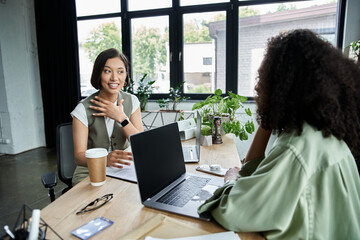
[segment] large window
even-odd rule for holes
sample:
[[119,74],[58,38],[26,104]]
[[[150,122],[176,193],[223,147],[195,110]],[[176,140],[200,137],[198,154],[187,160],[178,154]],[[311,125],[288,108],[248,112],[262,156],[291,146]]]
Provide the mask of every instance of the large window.
[[131,20],[132,44],[132,75],[134,80],[138,80],[146,73],[148,77],[147,80],[151,81],[155,80],[153,93],[168,93],[170,87],[169,72],[170,72],[169,65],[169,33],[168,16],[157,16],[159,17],[137,18]]
[[102,14],[115,13],[121,11],[120,2],[119,0],[100,0],[102,1],[96,0],[76,0],[76,5],[77,15],[78,17],[82,16],[95,15]]
[[203,99],[216,90],[220,88],[223,92],[230,91],[253,98],[257,75],[257,71],[263,58],[268,38],[283,32],[298,28],[307,28],[316,32],[335,45],[340,44],[341,40],[337,34],[339,5],[337,0],[276,1],[224,0],[111,0],[98,1],[94,0],[76,0],[78,20],[78,28],[81,86],[82,96],[86,96],[94,91],[90,83],[90,77],[94,60],[98,53],[108,48],[113,47],[122,51],[131,59],[131,76],[136,84],[143,75],[147,74],[146,82],[155,80],[155,89],[152,98],[156,99],[166,97],[170,87],[174,87],[184,81],[183,93],[193,99]]
[[336,1],[320,0],[314,1],[304,1],[270,4],[264,4],[239,7],[238,48],[238,94],[252,97],[254,93],[254,87],[256,83],[257,71],[262,61],[267,42],[267,39],[280,33],[299,28],[307,28],[319,33],[326,39],[335,45],[335,34],[337,5]]
[[121,28],[120,24],[122,19],[118,18],[101,18],[101,19],[78,21],[78,36],[79,46],[80,80],[81,92],[82,96],[87,96],[96,91],[90,84],[90,79],[94,62],[98,54],[102,51],[109,48],[116,48],[122,52]]
[[[183,59],[183,78],[185,82],[184,87],[184,93],[212,93],[219,88],[223,91],[225,91],[225,51],[226,47],[225,43],[226,35],[226,31],[221,32],[221,42],[217,42],[219,38],[218,33],[215,31],[210,32],[213,23],[218,22],[223,26],[226,18],[226,12],[220,11],[222,12],[213,12],[184,14],[183,17],[183,50],[184,54]],[[217,55],[215,53],[216,49],[221,54]],[[222,26],[222,30],[226,27]],[[216,44],[217,49],[214,48]]]
[[138,0],[129,0],[128,3],[129,8],[128,6],[129,11],[146,10],[154,9],[167,8],[172,6],[172,0],[158,0],[154,1]]

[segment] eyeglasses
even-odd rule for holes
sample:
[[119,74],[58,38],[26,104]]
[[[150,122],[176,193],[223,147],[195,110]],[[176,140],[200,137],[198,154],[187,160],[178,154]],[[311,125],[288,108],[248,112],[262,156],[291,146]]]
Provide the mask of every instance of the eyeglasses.
[[107,194],[103,196],[99,198],[98,198],[91,202],[79,211],[76,214],[76,215],[92,211],[97,209],[101,207],[111,200],[113,198],[113,194]]

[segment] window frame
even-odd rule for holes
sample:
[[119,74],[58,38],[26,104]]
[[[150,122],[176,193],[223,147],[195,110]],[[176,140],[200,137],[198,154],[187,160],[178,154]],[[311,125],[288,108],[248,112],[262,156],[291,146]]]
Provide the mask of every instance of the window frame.
[[[122,52],[128,57],[130,62],[132,62],[131,43],[131,19],[148,17],[169,16],[169,32],[170,72],[169,77],[170,87],[174,87],[183,81],[183,28],[183,15],[188,14],[195,13],[224,11],[226,14],[226,47],[225,72],[226,90],[237,94],[238,82],[238,34],[239,20],[238,22],[239,7],[265,4],[282,3],[298,1],[305,1],[303,0],[231,0],[228,2],[205,4],[188,6],[180,6],[180,0],[172,0],[172,7],[168,8],[128,11],[128,0],[119,0],[121,5],[121,12],[114,13],[83,16],[77,17],[77,21],[121,17],[122,47]],[[335,39],[337,48],[341,48],[343,41],[344,20],[345,16],[346,0],[338,0],[337,11],[337,16],[335,30]],[[183,93],[184,96],[190,97],[191,100],[203,100],[212,93]],[[150,98],[154,100],[169,97],[169,94],[161,93],[153,93]],[[250,101],[255,98],[252,96],[246,96]],[[181,59],[178,58],[181,53]]]

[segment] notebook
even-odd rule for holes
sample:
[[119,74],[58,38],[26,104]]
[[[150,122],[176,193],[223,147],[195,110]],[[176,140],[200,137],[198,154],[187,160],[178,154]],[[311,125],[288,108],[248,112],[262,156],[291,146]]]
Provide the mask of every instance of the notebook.
[[209,214],[199,216],[196,209],[209,198],[219,186],[223,186],[223,179],[215,176],[204,176],[186,173],[186,171],[178,127],[177,123],[172,123],[167,125],[143,132],[130,136],[130,141],[141,200],[142,204],[148,207],[210,221],[211,218]]
[[197,118],[196,135],[196,145],[186,145],[182,147],[183,149],[184,161],[187,163],[195,163],[200,161],[200,143],[201,125],[201,116],[197,110]]

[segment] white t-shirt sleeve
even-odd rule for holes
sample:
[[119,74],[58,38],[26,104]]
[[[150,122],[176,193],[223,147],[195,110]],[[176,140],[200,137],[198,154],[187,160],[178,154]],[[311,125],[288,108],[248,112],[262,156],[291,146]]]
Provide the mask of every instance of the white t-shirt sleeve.
[[140,103],[138,99],[135,95],[131,94],[132,107],[132,111],[131,114],[132,114],[137,110],[140,105]]
[[87,128],[88,126],[88,121],[86,113],[85,106],[80,102],[70,114],[71,114],[72,118],[76,117],[79,121],[83,123]]

